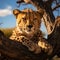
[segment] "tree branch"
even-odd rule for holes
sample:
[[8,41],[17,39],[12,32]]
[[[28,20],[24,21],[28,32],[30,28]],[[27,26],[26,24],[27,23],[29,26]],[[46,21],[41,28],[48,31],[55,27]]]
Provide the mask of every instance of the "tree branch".
[[52,11],[53,11],[60,7],[60,4],[59,4],[53,8],[52,7]]

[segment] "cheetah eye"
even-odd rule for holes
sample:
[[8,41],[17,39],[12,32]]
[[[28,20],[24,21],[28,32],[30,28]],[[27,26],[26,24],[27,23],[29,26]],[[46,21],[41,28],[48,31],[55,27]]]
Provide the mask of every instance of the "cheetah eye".
[[23,22],[26,23],[26,18],[22,18]]
[[26,20],[26,18],[21,18],[24,20]]

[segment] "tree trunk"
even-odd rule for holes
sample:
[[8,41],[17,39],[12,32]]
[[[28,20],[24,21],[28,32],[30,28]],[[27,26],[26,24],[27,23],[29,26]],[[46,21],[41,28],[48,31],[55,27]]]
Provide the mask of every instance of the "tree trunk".
[[52,57],[56,55],[59,57],[60,57],[60,17],[59,17],[56,19],[54,31],[49,35],[47,40],[53,47],[53,51],[51,55],[49,56]]

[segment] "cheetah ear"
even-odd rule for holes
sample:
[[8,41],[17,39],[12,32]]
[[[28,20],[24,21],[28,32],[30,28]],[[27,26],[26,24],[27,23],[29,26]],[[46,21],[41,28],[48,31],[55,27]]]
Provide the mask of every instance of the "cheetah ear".
[[16,17],[21,11],[17,9],[14,9],[13,12],[13,13]]
[[43,9],[40,9],[36,11],[41,15],[39,16],[43,17],[44,11]]

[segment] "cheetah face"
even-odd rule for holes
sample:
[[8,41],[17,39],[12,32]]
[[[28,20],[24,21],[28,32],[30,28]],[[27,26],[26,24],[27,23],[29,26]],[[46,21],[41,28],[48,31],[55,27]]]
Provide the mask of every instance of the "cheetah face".
[[16,20],[16,26],[18,30],[19,32],[20,30],[20,33],[32,34],[32,35],[37,32],[40,27],[41,21],[41,19],[43,15],[43,11],[40,12],[31,10],[32,9],[27,9],[20,11],[16,9],[13,11],[13,13],[16,17],[17,22]]

